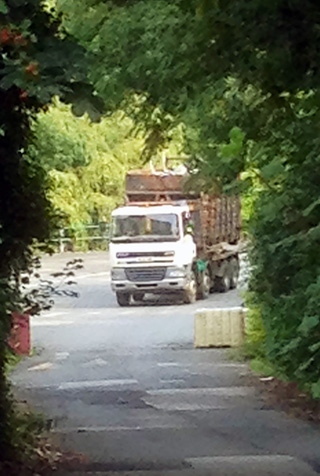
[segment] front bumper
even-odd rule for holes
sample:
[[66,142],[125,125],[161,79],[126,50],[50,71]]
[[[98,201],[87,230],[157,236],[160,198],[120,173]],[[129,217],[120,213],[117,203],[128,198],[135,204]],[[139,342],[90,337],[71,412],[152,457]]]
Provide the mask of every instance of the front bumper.
[[148,282],[133,282],[128,280],[116,281],[111,281],[111,287],[114,292],[127,292],[131,293],[138,292],[142,292],[156,294],[164,294],[172,292],[181,291],[187,287],[188,281],[186,277],[181,278],[166,278],[158,282],[154,281]]

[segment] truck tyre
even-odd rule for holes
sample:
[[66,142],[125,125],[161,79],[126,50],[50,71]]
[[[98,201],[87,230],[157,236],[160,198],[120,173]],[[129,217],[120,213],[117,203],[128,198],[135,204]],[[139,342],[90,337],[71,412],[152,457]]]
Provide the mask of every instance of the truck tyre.
[[228,291],[231,287],[231,279],[228,273],[227,272],[221,277],[216,277],[216,281],[217,291],[221,293],[224,293]]
[[134,301],[138,302],[143,301],[143,300],[145,293],[141,292],[135,292],[134,294],[133,292],[133,297]]
[[209,272],[210,271],[206,270],[202,273],[201,279],[201,283],[200,283],[198,295],[199,299],[206,299],[209,297],[210,291],[212,287],[212,284]]
[[239,261],[236,257],[232,260],[231,264],[232,268],[232,272],[230,282],[230,289],[236,289],[238,284],[240,269]]
[[197,294],[197,285],[196,278],[194,272],[191,272],[190,275],[188,284],[187,288],[183,291],[183,302],[186,304],[192,304],[196,302]]
[[131,305],[130,304],[130,300],[131,296],[130,293],[126,292],[116,292],[116,298],[119,305],[119,306],[123,307]]

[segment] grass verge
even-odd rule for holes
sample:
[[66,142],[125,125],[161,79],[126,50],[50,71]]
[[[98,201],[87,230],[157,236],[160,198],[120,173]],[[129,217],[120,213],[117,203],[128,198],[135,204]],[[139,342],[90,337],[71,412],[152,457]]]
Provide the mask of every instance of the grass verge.
[[290,381],[273,366],[264,356],[261,346],[254,345],[246,343],[245,345],[239,348],[231,349],[227,352],[230,360],[241,362],[247,362],[254,375],[254,382],[261,391],[261,396],[267,406],[281,410],[291,416],[316,423],[320,423],[320,400],[313,399],[309,391],[303,389],[295,382]]

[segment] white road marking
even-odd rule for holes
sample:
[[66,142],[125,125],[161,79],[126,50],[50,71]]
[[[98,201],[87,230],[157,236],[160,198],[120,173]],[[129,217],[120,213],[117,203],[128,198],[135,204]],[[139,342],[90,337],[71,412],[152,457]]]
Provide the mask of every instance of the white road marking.
[[106,388],[119,386],[134,385],[138,384],[138,381],[133,379],[115,379],[113,380],[107,380],[89,381],[85,381],[67,382],[63,383],[58,386],[58,390],[74,390],[81,389],[102,388]]
[[165,368],[176,367],[184,367],[184,365],[179,363],[173,362],[160,362],[156,364],[158,365],[156,366]]
[[56,360],[61,361],[65,360],[70,356],[69,352],[57,352],[55,356]]
[[180,388],[152,390],[146,391],[147,395],[142,398],[145,403],[161,410],[172,411],[197,411],[225,409],[232,407],[234,398],[238,397],[242,397],[245,404],[248,400],[244,398],[254,393],[254,389],[250,387],[227,387],[225,388]]
[[[46,312],[48,313],[43,313],[41,317],[41,318],[46,317],[56,317],[61,316],[67,314],[64,312]],[[34,320],[39,319],[39,317],[35,318],[33,318]]]
[[40,389],[53,390],[57,389],[58,385],[56,384],[38,384],[32,383],[24,384],[24,382],[18,381],[13,381],[13,384],[18,387],[30,390]]
[[99,367],[108,365],[108,362],[100,358],[97,358],[82,365],[82,367],[92,367],[97,366]]
[[198,362],[199,363],[187,363],[184,365],[188,368],[189,367],[197,367],[197,369],[199,369],[203,368],[209,370],[213,369],[214,370],[218,368],[227,368],[244,369],[248,369],[248,364],[234,363],[215,363],[210,367],[209,363]]
[[53,327],[65,325],[71,325],[75,323],[75,321],[67,320],[42,320],[44,321],[38,320],[40,321],[33,321],[32,324],[33,327]]
[[152,423],[135,426],[113,426],[91,427],[57,428],[52,431],[55,433],[66,433],[64,434],[73,433],[91,433],[108,432],[131,431],[141,431],[157,429],[170,429],[193,428],[196,426],[194,425],[179,423]]
[[230,404],[229,406],[221,404],[213,403],[202,403],[172,402],[174,403],[168,402],[163,402],[155,403],[147,399],[143,399],[145,403],[152,406],[158,410],[162,410],[172,412],[194,412],[198,411],[219,410],[226,410],[230,409]]
[[28,368],[28,371],[45,371],[53,368],[53,363],[49,362],[45,362],[47,363],[44,363]]
[[274,455],[248,455],[226,456],[204,457],[186,459],[187,463],[191,464],[192,468],[198,471],[210,471],[210,473],[218,476],[227,474],[237,476],[249,476],[253,475],[270,476],[282,475],[287,476],[301,475],[306,476],[315,476],[316,474],[308,464],[296,458],[286,455],[272,454]]
[[198,388],[174,389],[166,389],[150,390],[146,393],[151,396],[182,396],[180,397],[189,396],[209,396],[234,397],[240,396],[241,397],[252,395],[255,393],[255,389],[252,387],[238,386],[240,387],[232,387]]

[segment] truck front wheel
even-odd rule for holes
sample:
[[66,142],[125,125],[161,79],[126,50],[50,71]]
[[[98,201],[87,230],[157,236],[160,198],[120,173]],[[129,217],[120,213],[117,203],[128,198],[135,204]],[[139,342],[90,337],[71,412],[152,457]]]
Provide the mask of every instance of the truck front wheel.
[[133,295],[133,297],[134,301],[139,302],[143,301],[145,294],[146,293],[140,292],[135,292]]
[[212,288],[212,284],[209,272],[210,271],[206,270],[202,273],[201,280],[201,282],[199,288],[198,295],[199,299],[206,299],[209,297],[211,286]]
[[188,284],[186,288],[183,292],[183,302],[186,304],[192,304],[196,302],[197,294],[197,285],[196,278],[194,272],[191,272]]
[[131,305],[130,304],[130,300],[131,296],[130,293],[124,292],[116,292],[116,298],[119,305],[119,306],[123,307]]

